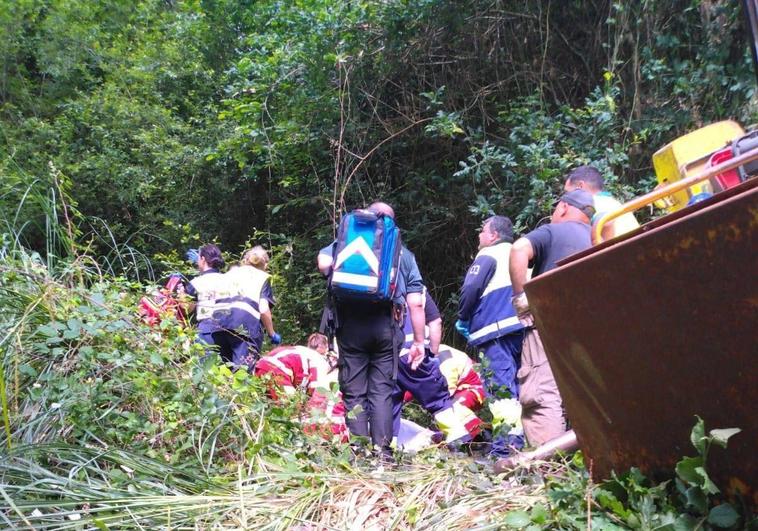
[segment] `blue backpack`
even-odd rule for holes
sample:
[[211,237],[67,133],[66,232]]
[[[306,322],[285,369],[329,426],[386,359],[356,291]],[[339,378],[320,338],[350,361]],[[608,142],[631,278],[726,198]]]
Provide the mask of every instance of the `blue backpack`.
[[333,264],[330,279],[330,288],[333,295],[340,300],[390,301],[394,298],[401,250],[402,246],[399,229],[391,217],[364,210],[355,210],[345,215],[341,220],[333,250]]

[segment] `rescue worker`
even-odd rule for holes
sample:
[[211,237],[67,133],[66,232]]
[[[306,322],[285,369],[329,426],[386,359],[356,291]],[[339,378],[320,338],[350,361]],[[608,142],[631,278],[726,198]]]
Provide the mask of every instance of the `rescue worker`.
[[475,412],[479,411],[483,405],[486,395],[482,381],[479,375],[474,369],[472,360],[466,353],[444,344],[439,347],[438,357],[440,369],[448,384],[448,390],[453,401]]
[[410,318],[406,317],[404,327],[406,341],[400,353],[397,381],[393,398],[393,435],[396,439],[399,435],[401,413],[408,394],[417,400],[422,407],[432,415],[438,428],[445,436],[445,441],[455,447],[470,441],[478,435],[481,430],[481,422],[469,408],[452,400],[448,385],[448,381],[440,370],[440,363],[435,357],[439,347],[442,332],[441,317],[439,310],[429,292],[424,287],[425,343],[426,350],[424,359],[415,369],[411,368],[407,354],[413,339]]
[[[404,245],[400,253],[397,281],[392,302],[387,304],[355,301],[336,301],[335,309],[337,324],[335,332],[340,354],[339,371],[339,383],[346,409],[350,412],[347,422],[352,436],[370,437],[382,461],[389,463],[393,460],[391,446],[393,428],[393,394],[396,377],[397,354],[403,339],[399,321],[404,309],[410,313],[414,338],[408,352],[408,358],[411,368],[415,369],[424,359],[424,319],[422,303],[423,282],[413,254]],[[318,268],[326,277],[330,275],[333,263],[333,243],[320,250],[318,257]],[[395,218],[395,212],[388,203],[376,202],[369,206],[368,210],[376,214]]]
[[227,328],[242,331],[237,333],[244,341],[246,348],[245,352],[239,352],[234,360],[234,366],[244,366],[251,370],[259,357],[263,343],[262,324],[266,327],[267,332],[273,344],[277,344],[282,340],[274,330],[271,309],[274,303],[274,297],[270,282],[270,276],[265,270],[268,260],[268,255],[262,247],[256,247],[244,253],[241,265],[233,268],[226,274],[231,294],[228,298],[217,301],[217,315],[223,315]]
[[[595,213],[589,222],[594,226],[602,216],[621,207],[622,203],[616,199],[608,192],[604,190],[604,179],[601,173],[592,166],[584,165],[576,168],[569,173],[564,184],[564,191],[567,192],[579,189],[584,190],[592,194]],[[611,221],[603,226],[602,235],[604,241],[631,231],[637,228],[639,224],[632,213],[626,213]]]
[[187,285],[186,294],[192,299],[198,328],[198,341],[208,345],[217,345],[223,363],[233,363],[242,356],[246,355],[247,349],[244,339],[227,328],[224,316],[217,313],[219,309],[219,300],[225,300],[230,296],[231,290],[228,283],[228,278],[220,271],[225,265],[220,249],[214,244],[202,245],[190,259],[194,258],[199,272]]
[[345,420],[345,410],[339,395],[330,397],[330,388],[337,382],[336,359],[331,358],[327,349],[327,337],[316,333],[308,337],[308,347],[294,345],[280,346],[258,360],[254,369],[254,374],[259,377],[270,379],[269,396],[275,400],[279,400],[279,392],[291,397],[301,390],[309,397],[302,416],[306,432],[311,433],[318,432],[324,435],[337,436],[338,440],[346,441],[348,432]]
[[509,218],[502,216],[492,216],[485,221],[479,234],[479,252],[468,270],[461,289],[457,327],[468,341],[468,345],[480,349],[483,354],[483,371],[487,392],[494,397],[502,397],[502,390],[506,388],[512,398],[518,398],[519,393],[516,375],[519,368],[524,326],[520,322],[510,301],[513,293],[508,268],[508,261],[513,237],[512,224]]
[[566,422],[562,406],[562,400],[532,316],[524,289],[527,279],[527,268],[533,267],[532,277],[536,277],[557,267],[556,262],[591,246],[590,223],[594,210],[592,194],[585,190],[578,189],[562,194],[551,217],[551,223],[537,228],[515,242],[510,253],[510,277],[513,283],[513,304],[523,325],[528,327],[525,335],[522,356],[522,365],[517,374],[521,391],[519,398],[522,408],[522,423],[529,445],[538,446],[566,432]]

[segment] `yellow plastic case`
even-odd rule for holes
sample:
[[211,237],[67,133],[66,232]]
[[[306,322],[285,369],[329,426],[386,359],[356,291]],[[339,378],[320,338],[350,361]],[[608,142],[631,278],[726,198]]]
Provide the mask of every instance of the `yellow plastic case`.
[[[735,121],[727,120],[711,124],[678,138],[657,151],[652,157],[654,167],[659,185],[665,185],[695,174],[704,168],[713,152],[725,146],[745,133],[742,127]],[[672,212],[684,207],[693,195],[703,192],[714,193],[708,180],[686,189],[676,193],[660,202],[656,202],[657,206],[667,209]]]

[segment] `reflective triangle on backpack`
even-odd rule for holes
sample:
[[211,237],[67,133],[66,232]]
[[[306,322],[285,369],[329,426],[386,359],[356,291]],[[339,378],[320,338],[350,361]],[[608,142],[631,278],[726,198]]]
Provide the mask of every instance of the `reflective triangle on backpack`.
[[400,254],[402,245],[399,230],[391,217],[364,210],[355,210],[342,217],[333,251],[333,268],[330,281],[331,289],[336,298],[342,300],[351,299],[381,301],[391,301],[394,295]]

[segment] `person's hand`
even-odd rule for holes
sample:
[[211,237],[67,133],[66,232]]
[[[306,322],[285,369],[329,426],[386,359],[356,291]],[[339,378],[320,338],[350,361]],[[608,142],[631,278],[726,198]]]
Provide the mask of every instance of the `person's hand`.
[[424,359],[425,355],[425,347],[423,343],[413,342],[409,350],[408,357],[409,363],[411,370],[416,370],[421,363]]
[[522,325],[529,327],[534,326],[534,318],[530,310],[528,301],[525,292],[522,292],[511,299],[512,304]]
[[277,345],[281,344],[282,339],[280,335],[274,331],[273,333],[269,335],[272,344]]
[[470,338],[469,321],[464,321],[460,319],[456,321],[455,326],[456,330],[467,340]]
[[199,249],[191,248],[186,251],[185,256],[188,261],[195,265],[197,265],[200,256],[198,250]]

